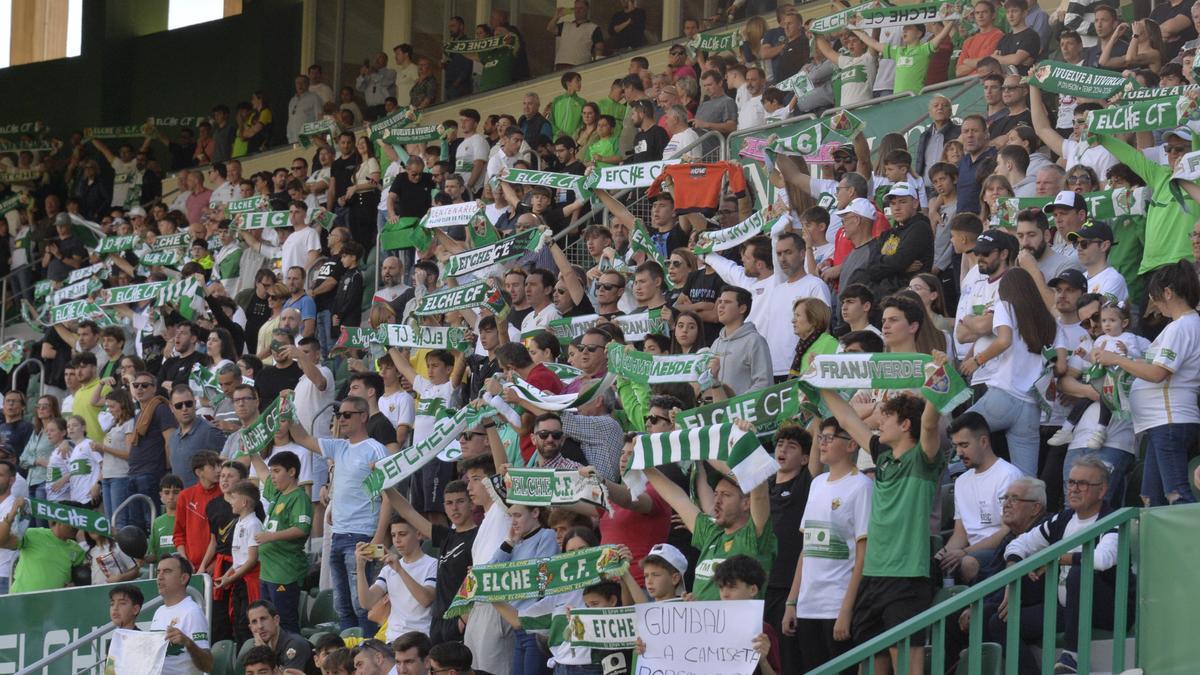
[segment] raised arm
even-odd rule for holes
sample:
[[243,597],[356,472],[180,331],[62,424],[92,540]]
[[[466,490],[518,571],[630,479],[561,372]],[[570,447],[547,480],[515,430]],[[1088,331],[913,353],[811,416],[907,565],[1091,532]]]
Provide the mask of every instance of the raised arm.
[[636,219],[626,206],[610,195],[608,191],[603,189],[596,189],[593,194],[598,197],[608,210],[615,221],[625,225],[628,228],[632,230],[635,226]]
[[320,455],[324,455],[317,438],[308,433],[304,428],[302,424],[283,421],[280,426],[287,430],[292,441],[314,453]]
[[1055,154],[1062,155],[1063,151],[1063,139],[1056,131],[1047,114],[1040,89],[1034,86],[1030,86],[1030,108],[1033,127],[1038,136]]
[[563,251],[556,243],[551,243],[549,248],[562,279],[574,304],[578,306],[586,296],[585,288]]
[[941,42],[948,36],[954,27],[954,22],[947,21],[942,23],[942,27],[934,36],[930,41],[930,48],[935,51],[936,51]]
[[817,48],[824,56],[828,60],[834,64],[838,64],[840,55],[829,43],[825,37],[821,35],[816,35],[814,41]]
[[[690,531],[694,531],[695,523],[700,511],[685,492],[655,468],[649,468],[644,471],[645,475],[663,500],[678,514],[683,525]],[[621,463],[622,468],[628,466],[633,454],[633,441],[631,439],[626,441],[622,454]]]
[[884,45],[881,44],[868,33],[854,28],[851,32],[866,44],[870,50],[878,54],[882,53],[884,50]]
[[871,430],[859,417],[850,404],[846,401],[834,390],[825,389],[821,391],[822,398],[839,424],[863,450],[869,449],[874,436]]
[[400,374],[411,383],[415,381],[417,374],[408,357],[408,350],[397,347],[392,347],[387,351]]

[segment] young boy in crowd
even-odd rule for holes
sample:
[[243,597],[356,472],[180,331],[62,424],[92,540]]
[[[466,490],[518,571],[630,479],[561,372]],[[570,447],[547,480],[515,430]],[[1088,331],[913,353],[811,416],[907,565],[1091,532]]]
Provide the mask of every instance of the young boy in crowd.
[[172,554],[176,552],[173,535],[175,526],[178,499],[183,487],[183,483],[179,476],[172,474],[166,474],[160,480],[160,500],[163,505],[164,513],[156,517],[152,524],[148,543],[146,561],[155,562],[163,556]]
[[356,673],[353,655],[353,651],[344,647],[340,647],[328,652],[319,666],[323,675],[353,675]]
[[[209,530],[209,545],[201,564],[195,569],[210,570],[215,580],[221,577],[233,566],[232,543],[238,518],[228,497],[237,483],[248,478],[248,468],[237,461],[229,460],[221,464],[218,476],[218,485],[221,495],[210,500],[204,508]],[[213,607],[212,628],[213,640],[232,639],[239,645],[251,637],[245,610],[238,614],[231,611],[232,589],[215,585],[213,596]],[[262,507],[255,499],[256,508]]]
[[828,209],[818,206],[813,206],[801,213],[800,218],[802,236],[806,244],[806,269],[809,274],[819,275],[823,268],[828,266],[826,260],[831,264],[834,251],[834,245],[827,237],[830,220]]
[[882,336],[882,332],[869,321],[875,301],[874,295],[870,289],[862,284],[850,284],[843,290],[839,296],[840,307],[842,319],[848,327],[846,332],[868,330]]
[[251,460],[259,476],[268,476],[263,482],[263,495],[269,502],[262,530],[257,536],[259,547],[261,596],[273,603],[277,609],[282,628],[299,634],[300,585],[308,571],[308,558],[305,547],[313,522],[312,502],[307,493],[298,483],[301,461],[294,452],[276,450],[265,464],[260,455],[252,455]]
[[345,642],[337,633],[325,633],[319,637],[313,646],[313,651],[314,663],[319,669],[323,669],[328,656],[334,652],[345,648]]
[[634,603],[670,601],[682,597],[686,591],[684,576],[688,568],[688,560],[679,549],[670,544],[660,543],[652,547],[648,555],[640,562],[643,572],[645,590],[639,587],[628,572],[623,576],[623,585]]
[[895,94],[906,92],[918,92],[924,87],[932,56],[936,53],[941,42],[947,37],[954,26],[954,22],[944,22],[939,30],[930,40],[922,42],[926,32],[926,26],[921,24],[907,25],[902,28],[902,45],[881,44],[867,33],[859,30],[852,31],[883,59],[894,59],[896,63],[894,89]]
[[361,606],[370,610],[386,597],[391,605],[387,621],[387,641],[391,642],[403,634],[413,631],[429,634],[432,618],[431,606],[435,596],[437,568],[437,559],[425,554],[421,547],[421,535],[416,527],[399,517],[394,517],[390,525],[390,533],[394,550],[386,552],[383,557],[383,566],[376,580],[368,588],[366,566],[368,560],[377,559],[375,546],[366,542],[357,543],[355,554],[357,569],[357,592]]
[[237,517],[231,545],[232,567],[216,580],[215,587],[230,590],[230,611],[234,617],[245,616],[249,605],[259,599],[258,544],[256,537],[262,530],[262,523],[256,513],[260,498],[258,487],[248,480],[239,480],[224,497]]

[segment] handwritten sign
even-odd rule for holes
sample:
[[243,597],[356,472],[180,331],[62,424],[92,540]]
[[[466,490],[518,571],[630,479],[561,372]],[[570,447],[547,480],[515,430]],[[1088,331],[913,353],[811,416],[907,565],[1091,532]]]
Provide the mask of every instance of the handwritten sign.
[[763,600],[737,601],[676,602],[641,604],[635,606],[637,634],[647,646],[645,652],[638,660],[638,673],[670,673],[674,675],[753,675],[761,656],[750,647],[753,639],[763,631]]

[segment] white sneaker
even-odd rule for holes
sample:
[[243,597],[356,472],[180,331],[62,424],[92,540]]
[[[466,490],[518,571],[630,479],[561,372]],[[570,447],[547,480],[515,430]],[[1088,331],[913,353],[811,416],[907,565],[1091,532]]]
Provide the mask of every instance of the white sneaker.
[[1060,446],[1067,445],[1073,439],[1074,433],[1074,428],[1064,428],[1057,431],[1047,440],[1047,444],[1051,446]]
[[1087,445],[1088,449],[1097,450],[1103,447],[1106,440],[1107,435],[1105,430],[1096,430],[1091,433]]

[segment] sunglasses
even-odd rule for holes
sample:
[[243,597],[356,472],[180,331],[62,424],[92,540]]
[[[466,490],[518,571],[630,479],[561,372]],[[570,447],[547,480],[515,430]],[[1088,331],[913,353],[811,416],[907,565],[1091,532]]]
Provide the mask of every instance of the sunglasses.
[[153,383],[141,382],[135,382],[131,384],[133,388],[140,389],[153,387],[154,385]]
[[1078,250],[1085,250],[1093,244],[1100,244],[1099,240],[1077,239],[1074,243],[1075,248]]
[[624,288],[622,285],[606,283],[600,283],[596,285],[599,290],[610,291]]
[[564,436],[564,432],[560,431],[539,431],[535,432],[538,437],[544,440],[549,438],[560,439]]
[[595,345],[580,344],[579,349],[585,352],[589,353],[593,353],[604,350],[605,346]]
[[[668,260],[668,267],[671,268],[682,267],[686,264],[680,260]],[[726,213],[724,210],[722,213]]]
[[183,401],[177,402],[173,404],[174,409],[179,410],[183,410],[192,408],[196,405],[194,400],[187,400]]
[[340,419],[347,420],[353,416],[360,413],[366,411],[339,411],[334,414]]
[[670,419],[666,417],[652,414],[645,417],[645,422],[647,426],[661,422],[665,423],[669,423]]
[[482,436],[487,435],[483,432],[476,432],[468,431],[463,433],[458,436],[460,441],[469,441],[476,436]]

